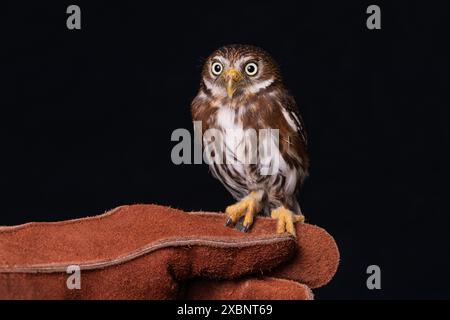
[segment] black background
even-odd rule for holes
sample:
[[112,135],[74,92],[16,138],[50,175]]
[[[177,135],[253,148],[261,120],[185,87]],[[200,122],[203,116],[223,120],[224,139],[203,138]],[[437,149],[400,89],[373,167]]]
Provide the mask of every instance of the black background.
[[[317,299],[366,298],[450,298],[450,233],[448,171],[450,56],[448,27],[449,11],[438,3],[402,1],[379,2],[317,1],[267,3],[234,1],[186,2],[143,2],[49,3],[30,2],[2,3],[1,34],[0,144],[1,226],[34,221],[52,221],[98,214],[119,205],[135,203],[157,203],[187,210],[221,211],[234,200],[211,175],[206,165],[173,165],[169,156],[175,143],[169,139],[175,128],[191,128],[190,103],[197,92],[202,61],[217,47],[231,43],[248,43],[258,45],[270,52],[280,64],[285,81],[301,107],[310,138],[311,174],[300,196],[304,212],[310,222],[326,228],[336,239],[343,257],[337,275],[328,286],[314,291]],[[66,28],[66,9],[69,4],[81,5],[83,29],[73,32]],[[366,289],[366,267],[372,264],[380,265],[382,273],[382,290]],[[366,9],[369,4],[379,4],[382,12],[382,30],[368,30]]]

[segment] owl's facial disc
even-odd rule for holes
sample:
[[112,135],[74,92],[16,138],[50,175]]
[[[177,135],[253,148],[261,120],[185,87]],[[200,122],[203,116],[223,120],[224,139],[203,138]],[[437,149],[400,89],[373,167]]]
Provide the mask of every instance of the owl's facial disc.
[[213,95],[218,96],[227,97],[231,99],[239,95],[244,94],[245,96],[255,94],[262,86],[266,86],[266,81],[268,77],[265,66],[265,61],[260,57],[248,54],[236,57],[232,55],[215,54],[209,59],[208,67],[205,71],[204,82],[208,89],[212,90]]

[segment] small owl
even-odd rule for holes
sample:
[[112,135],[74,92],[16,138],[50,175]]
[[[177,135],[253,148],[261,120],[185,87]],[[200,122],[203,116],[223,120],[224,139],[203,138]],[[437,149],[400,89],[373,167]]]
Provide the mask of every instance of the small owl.
[[[228,45],[217,50],[208,57],[203,68],[199,92],[192,102],[192,115],[194,121],[201,121],[203,133],[212,128],[221,134],[220,140],[203,134],[203,145],[214,158],[208,162],[212,173],[226,188],[238,202],[226,208],[227,226],[234,225],[240,220],[244,232],[248,231],[259,212],[278,220],[277,233],[288,232],[295,236],[294,222],[305,221],[295,195],[308,174],[309,160],[306,148],[307,138],[303,123],[294,99],[285,88],[277,64],[268,53],[257,47],[246,45]],[[256,146],[247,143],[248,137],[247,132],[256,132]],[[256,161],[248,154],[256,151]],[[264,146],[272,146],[269,153]]]

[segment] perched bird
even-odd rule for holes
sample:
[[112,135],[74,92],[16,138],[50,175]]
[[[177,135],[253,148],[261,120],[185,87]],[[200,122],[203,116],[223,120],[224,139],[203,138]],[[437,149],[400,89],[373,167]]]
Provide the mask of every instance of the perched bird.
[[[277,63],[267,52],[260,48],[248,45],[229,45],[218,49],[208,57],[203,67],[199,92],[192,102],[191,108],[193,121],[201,121],[203,133],[209,129],[214,129],[221,134],[222,147],[218,148],[218,139],[203,135],[203,147],[207,148],[212,160],[209,164],[212,172],[239,202],[226,208],[227,220],[226,225],[234,225],[243,217],[243,230],[248,231],[258,213],[262,212],[277,220],[277,233],[289,232],[295,236],[294,222],[305,221],[295,195],[308,174],[309,160],[306,148],[307,138],[303,122],[294,99],[284,86]],[[248,128],[257,132],[257,161],[247,161],[249,153],[256,149],[244,143]],[[263,152],[263,145],[275,146],[270,153]],[[213,161],[219,157],[222,161]]]

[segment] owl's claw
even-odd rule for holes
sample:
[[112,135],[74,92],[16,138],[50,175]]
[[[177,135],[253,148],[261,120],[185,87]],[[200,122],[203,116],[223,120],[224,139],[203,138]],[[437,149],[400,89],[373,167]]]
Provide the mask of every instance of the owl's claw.
[[272,218],[277,219],[277,233],[282,233],[287,232],[296,237],[296,231],[294,225],[295,222],[303,223],[305,221],[305,217],[301,214],[297,215],[288,209],[283,206],[281,206],[271,212]]
[[260,202],[263,195],[259,192],[252,192],[246,197],[237,203],[226,208],[226,213],[228,217],[226,222],[226,226],[230,226],[236,224],[239,219],[243,216],[245,216],[244,218],[242,231],[247,232],[252,224],[255,215],[259,212],[260,208]]
[[227,226],[227,227],[232,225],[233,223],[232,219],[230,218],[229,217],[226,221],[225,226]]

